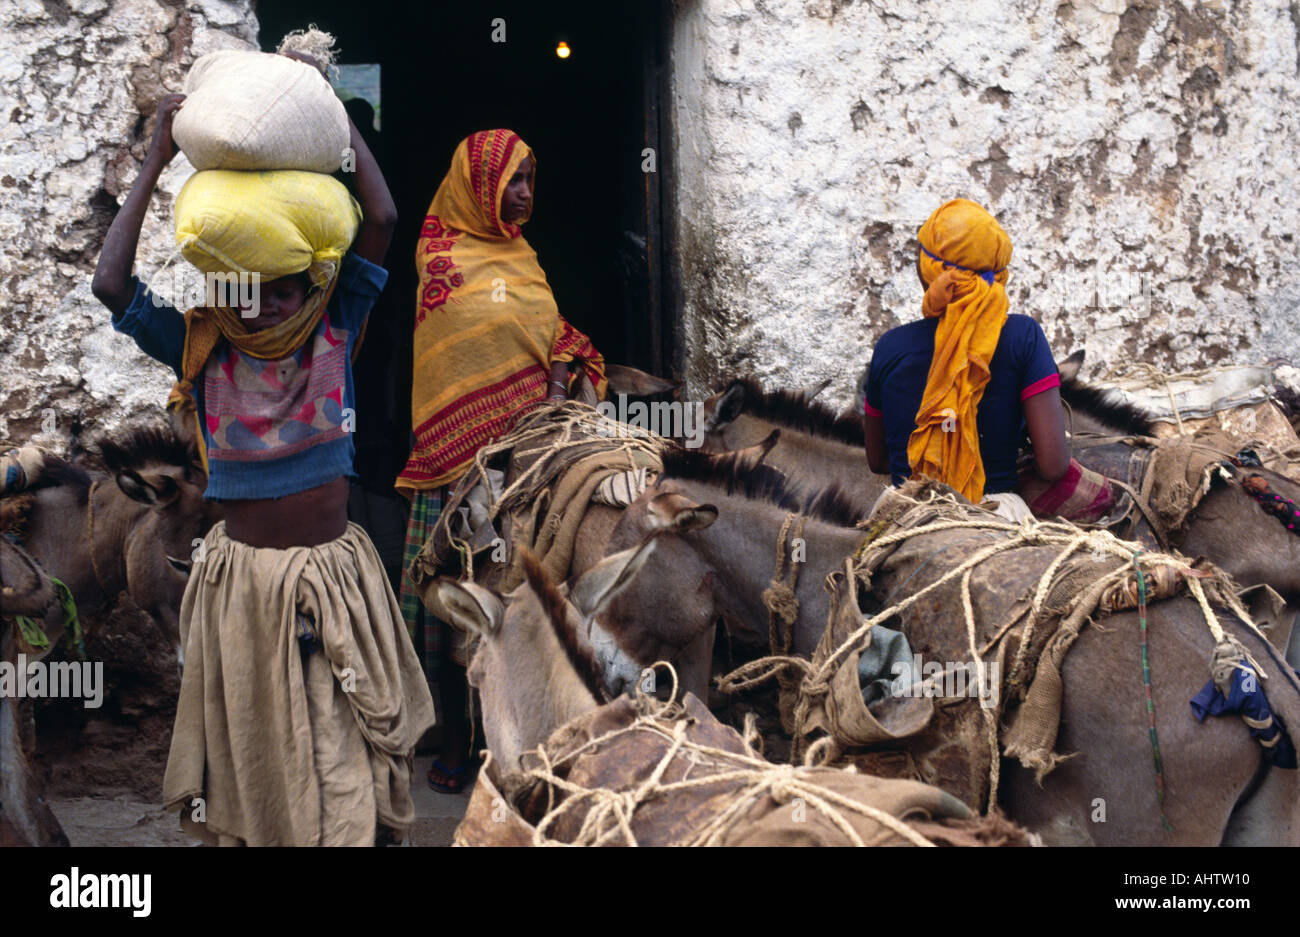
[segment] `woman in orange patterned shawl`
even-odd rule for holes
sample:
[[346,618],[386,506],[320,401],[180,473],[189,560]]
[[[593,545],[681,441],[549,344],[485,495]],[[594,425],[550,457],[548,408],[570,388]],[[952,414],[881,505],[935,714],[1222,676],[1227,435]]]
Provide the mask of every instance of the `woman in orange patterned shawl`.
[[[510,130],[479,131],[462,142],[426,216],[416,256],[421,285],[416,315],[413,408],[415,448],[396,485],[406,494],[454,482],[468,469],[477,450],[503,432],[519,413],[550,396],[564,396],[579,373],[585,373],[600,396],[604,396],[604,361],[588,338],[560,317],[550,286],[519,226],[531,216],[535,160],[528,146]],[[554,368],[562,385],[548,385]],[[568,364],[580,364],[571,374]]]
[[[604,362],[588,338],[561,318],[547,280],[520,227],[531,216],[536,162],[530,148],[511,130],[499,129],[477,132],[458,144],[450,168],[431,203],[415,255],[420,284],[416,315],[412,401],[415,446],[395,486],[412,501],[403,567],[407,569],[439,517],[447,488],[469,470],[478,449],[503,433],[520,413],[550,399],[564,400],[580,378],[585,378],[601,399],[605,391]],[[464,643],[428,613],[404,574],[400,601],[412,637],[422,636],[426,675],[440,690],[445,735],[442,754],[429,773],[428,782],[439,791],[456,792],[464,785],[464,705]]]

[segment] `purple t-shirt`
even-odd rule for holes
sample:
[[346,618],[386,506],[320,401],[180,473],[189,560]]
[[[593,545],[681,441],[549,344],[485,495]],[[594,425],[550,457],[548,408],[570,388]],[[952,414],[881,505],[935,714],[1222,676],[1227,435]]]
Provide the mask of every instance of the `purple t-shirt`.
[[[1038,322],[1026,315],[1010,314],[1002,329],[990,367],[991,376],[977,409],[976,419],[988,494],[1015,490],[1017,486],[1016,462],[1025,429],[1023,401],[1060,384],[1058,370],[1046,338]],[[928,318],[902,325],[884,334],[876,344],[869,371],[865,403],[867,414],[883,417],[893,483],[899,486],[911,475],[906,448],[916,423],[934,350],[938,318]]]

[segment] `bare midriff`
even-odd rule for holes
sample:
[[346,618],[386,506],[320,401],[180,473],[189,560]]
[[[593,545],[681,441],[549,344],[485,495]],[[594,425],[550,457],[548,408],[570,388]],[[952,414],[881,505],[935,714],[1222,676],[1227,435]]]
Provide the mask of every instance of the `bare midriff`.
[[346,531],[349,484],[345,477],[339,477],[322,485],[276,499],[231,500],[222,502],[227,536],[253,547],[282,549],[299,546],[316,546],[338,538]]

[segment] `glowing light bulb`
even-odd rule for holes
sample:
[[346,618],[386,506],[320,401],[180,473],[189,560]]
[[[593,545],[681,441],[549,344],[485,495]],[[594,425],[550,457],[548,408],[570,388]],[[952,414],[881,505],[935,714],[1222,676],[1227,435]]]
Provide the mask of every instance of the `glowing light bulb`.
[[561,41],[557,45],[555,51],[558,58],[566,59],[570,56],[571,52],[567,42]]

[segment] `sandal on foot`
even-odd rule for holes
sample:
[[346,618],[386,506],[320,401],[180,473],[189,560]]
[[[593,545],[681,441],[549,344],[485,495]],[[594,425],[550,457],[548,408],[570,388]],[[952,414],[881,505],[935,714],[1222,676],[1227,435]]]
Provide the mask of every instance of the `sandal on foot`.
[[[457,794],[463,791],[465,784],[465,775],[470,771],[471,765],[468,761],[454,771],[446,767],[439,759],[435,759],[426,775],[429,786],[437,792],[447,794]],[[448,779],[445,783],[435,779],[435,771]]]

